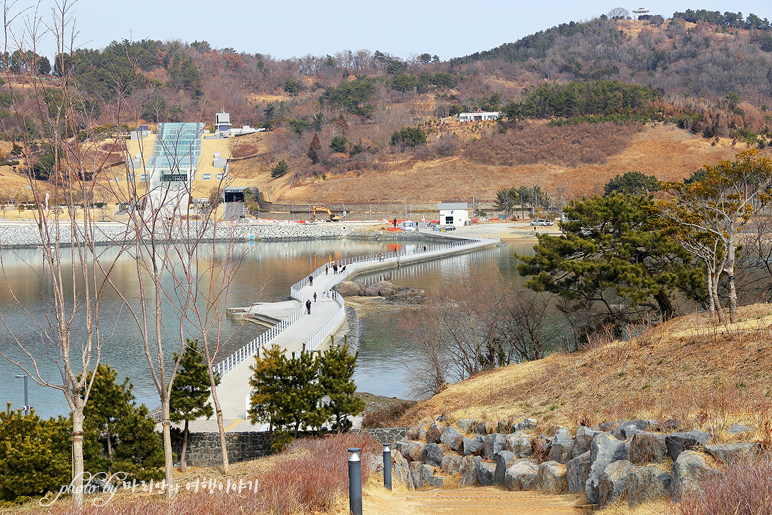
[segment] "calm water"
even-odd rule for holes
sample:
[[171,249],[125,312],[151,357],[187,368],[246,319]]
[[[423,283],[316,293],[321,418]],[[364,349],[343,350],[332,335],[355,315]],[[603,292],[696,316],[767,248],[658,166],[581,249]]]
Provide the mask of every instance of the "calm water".
[[[300,242],[271,242],[241,247],[245,257],[229,293],[228,306],[243,306],[255,301],[276,301],[286,297],[292,284],[328,260],[389,251],[390,243],[341,240]],[[39,335],[46,329],[45,309],[48,283],[43,270],[40,253],[36,250],[0,252],[5,277],[0,292],[0,308],[6,322],[20,340],[32,344],[40,358],[38,364],[43,376],[54,381],[61,381],[51,348],[47,357]],[[381,395],[409,397],[410,393],[404,382],[407,365],[414,354],[412,343],[400,329],[400,320],[416,314],[406,311],[363,318],[359,361],[355,377],[359,390]],[[120,378],[130,376],[138,400],[152,408],[158,404],[156,391],[151,381],[137,331],[127,317],[120,301],[114,293],[107,295],[103,308],[101,331],[104,342],[102,362],[117,368]],[[442,284],[468,274],[472,267],[487,265],[498,267],[506,280],[518,281],[514,252],[531,253],[531,245],[508,246],[450,258],[427,264],[404,267],[400,272],[391,274],[391,280],[398,285],[424,288],[429,294]],[[39,415],[46,417],[69,412],[61,392],[29,382],[30,403]],[[4,379],[0,384],[0,398],[18,408],[23,404],[23,381],[13,377],[23,372],[6,360],[0,358],[0,372]],[[256,337],[262,330],[253,324],[240,325],[226,320],[223,333],[229,340],[227,351],[235,350]],[[131,258],[121,257],[113,277],[119,290],[136,299],[136,278]],[[0,349],[10,357],[30,365],[30,359],[24,355],[4,327],[0,326]],[[178,349],[178,322],[168,308],[164,325],[168,334],[165,350],[171,360],[171,352]],[[40,324],[36,324],[13,299],[11,290]]]

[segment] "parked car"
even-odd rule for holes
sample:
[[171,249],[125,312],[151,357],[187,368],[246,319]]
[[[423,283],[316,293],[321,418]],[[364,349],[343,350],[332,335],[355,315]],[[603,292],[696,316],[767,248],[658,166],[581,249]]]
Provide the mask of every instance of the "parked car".
[[446,226],[442,226],[440,230],[443,231],[447,232],[448,231],[452,231],[456,230],[456,227],[453,225],[444,225]]
[[535,219],[531,222],[531,226],[551,226],[555,223],[551,220],[545,219]]

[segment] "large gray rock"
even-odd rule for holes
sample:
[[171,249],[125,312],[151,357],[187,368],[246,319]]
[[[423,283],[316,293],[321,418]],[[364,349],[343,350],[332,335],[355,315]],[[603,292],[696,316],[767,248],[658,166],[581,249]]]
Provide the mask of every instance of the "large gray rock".
[[673,433],[666,436],[665,443],[667,448],[668,454],[673,460],[677,460],[680,453],[686,450],[690,450],[706,445],[710,438],[710,434],[704,432],[696,431]]
[[566,478],[568,491],[574,493],[585,491],[585,486],[590,474],[591,463],[590,460],[590,451],[588,450],[587,452],[569,461],[566,465]]
[[481,486],[492,486],[494,483],[494,478],[496,467],[495,463],[485,462],[481,460],[476,462],[475,462],[477,478]]
[[456,424],[460,431],[464,433],[468,433],[472,431],[472,429],[477,422],[473,419],[466,418],[468,419],[461,419],[456,422]]
[[360,283],[349,281],[342,281],[332,288],[337,291],[341,295],[344,297],[353,296],[359,296],[364,295],[364,291],[362,286]]
[[435,423],[433,423],[427,431],[426,436],[426,443],[432,443],[436,444],[440,443],[443,430],[443,426],[440,426]]
[[522,436],[522,434],[515,434],[513,435],[507,435],[504,446],[504,450],[510,451],[517,454],[520,458],[530,456],[532,450],[531,437]]
[[439,476],[431,476],[428,481],[428,485],[431,487],[436,488],[442,488],[444,484],[444,478]]
[[410,441],[414,441],[419,439],[419,435],[420,431],[422,428],[419,426],[412,426],[406,429],[406,436],[405,438]]
[[440,466],[442,462],[443,454],[441,449],[438,444],[434,443],[429,443],[424,447],[422,455],[422,461],[426,464],[436,467]]
[[619,440],[626,440],[635,434],[644,430],[649,427],[651,421],[645,420],[632,420],[634,421],[629,421],[622,424],[613,432],[613,436]]
[[462,476],[460,480],[460,486],[475,486],[479,484],[477,477],[477,464],[482,462],[482,458],[478,456],[465,456],[462,460],[461,470]]
[[575,436],[571,454],[573,459],[589,451],[591,446],[592,441],[596,434],[601,432],[587,427],[582,426],[577,429]]
[[497,485],[504,486],[504,481],[507,469],[518,457],[515,453],[508,451],[500,451],[496,456],[495,462],[496,466],[494,476],[494,483]]
[[412,462],[410,465],[411,476],[412,476],[414,488],[417,489],[421,488],[427,485],[430,477],[434,476],[435,467],[430,466],[419,462]]
[[364,289],[364,295],[369,296],[376,296],[389,297],[395,295],[396,291],[395,286],[391,283],[387,281],[379,281],[379,282],[369,286]]
[[670,474],[660,469],[655,465],[651,465],[644,467],[637,467],[628,474],[625,495],[626,500],[630,506],[635,506],[653,501],[668,496],[672,490],[672,478]]
[[600,475],[598,481],[598,491],[599,489],[598,503],[600,508],[604,508],[621,497],[625,491],[627,486],[627,476],[635,467],[629,460],[620,460],[608,464]]
[[707,464],[702,454],[691,450],[687,450],[680,453],[678,457],[673,464],[672,468],[673,494],[675,499],[679,500],[684,493],[698,489],[701,483],[715,473]]
[[474,432],[480,435],[487,435],[488,433],[487,428],[485,422],[479,421],[476,425],[474,429]]
[[399,452],[404,456],[408,455],[407,454],[407,450],[410,442],[405,438],[404,438],[394,443],[393,450]]
[[736,434],[755,431],[756,430],[752,427],[746,425],[740,424],[736,424],[731,427],[731,428],[727,430],[727,433],[732,434]]
[[750,458],[756,456],[761,450],[761,444],[754,442],[746,442],[742,443],[710,445],[705,445],[705,451],[719,461],[725,464],[730,464],[735,462],[744,458]]
[[421,461],[426,444],[420,441],[410,441],[407,448],[407,453],[406,457],[412,461]]
[[550,451],[550,460],[556,461],[563,464],[567,463],[571,458],[571,453],[574,441],[570,436],[568,429],[562,428],[557,430],[552,440]]
[[462,433],[456,429],[452,427],[446,427],[442,433],[440,441],[449,448],[455,451],[459,452],[463,452],[463,441],[464,437]]
[[585,486],[585,493],[589,502],[593,504],[598,504],[600,500],[599,485],[599,480],[601,475],[607,466],[613,462],[626,459],[626,454],[625,443],[616,439],[612,436],[606,433],[597,433],[592,441],[590,452],[591,467],[590,474]]
[[501,451],[504,450],[504,446],[506,442],[506,436],[498,433],[494,433],[486,436],[484,439],[484,458],[488,460],[494,460],[496,455]]
[[440,468],[445,473],[449,475],[457,475],[461,473],[462,467],[463,457],[451,454],[447,454],[443,456]]
[[521,424],[521,430],[535,429],[537,426],[537,419],[533,418],[526,418]]
[[658,463],[664,460],[667,456],[667,448],[665,444],[665,435],[660,433],[640,432],[633,435],[629,443],[628,452],[628,460],[635,464]]
[[463,453],[465,456],[472,455],[479,455],[483,454],[484,448],[484,437],[479,435],[473,438],[463,438]]
[[554,461],[550,461],[541,464],[538,469],[536,483],[537,490],[550,493],[561,493],[567,491],[566,469],[566,465]]
[[505,475],[504,486],[509,490],[519,491],[524,490],[530,490],[534,488],[538,472],[538,465],[534,462],[527,459],[519,459],[514,462],[507,470]]
[[414,487],[411,475],[409,463],[408,462],[399,451],[394,451],[392,455],[393,459],[393,472],[398,481],[402,482],[408,489],[413,489]]

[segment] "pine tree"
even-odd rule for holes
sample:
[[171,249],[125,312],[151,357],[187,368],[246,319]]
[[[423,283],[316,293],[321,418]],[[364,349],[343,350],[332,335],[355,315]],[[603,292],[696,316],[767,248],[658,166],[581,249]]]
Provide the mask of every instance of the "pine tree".
[[327,412],[320,403],[323,393],[318,378],[319,362],[315,355],[303,348],[299,354],[293,353],[289,359],[277,345],[264,351],[262,357],[256,357],[256,363],[250,368],[253,372],[250,384],[254,389],[251,399],[250,420],[254,423],[268,420],[273,437],[272,450],[280,450],[294,437],[298,436],[300,429],[312,428],[317,429],[323,424],[327,417]]
[[336,346],[333,341],[331,348],[322,354],[320,361],[320,383],[324,394],[328,399],[325,404],[325,410],[334,418],[332,429],[338,433],[348,431],[352,425],[352,421],[347,417],[357,415],[364,410],[365,404],[363,400],[354,396],[356,388],[353,378],[358,352],[352,355],[346,342],[341,346]]
[[131,405],[135,398],[132,392],[133,386],[126,377],[121,385],[116,383],[117,371],[106,364],[98,365],[88,403],[84,411],[86,418],[86,424],[100,435],[104,435],[107,456],[112,464],[113,460],[113,447],[116,442],[117,435],[114,429],[117,421],[126,416],[131,409]]
[[[172,422],[179,422],[184,421],[183,442],[181,456],[181,471],[186,472],[186,454],[189,431],[189,421],[202,417],[210,418],[214,413],[212,406],[207,401],[210,395],[210,383],[206,363],[198,348],[195,340],[187,339],[186,347],[181,359],[179,369],[172,385],[170,401],[170,418]],[[174,352],[174,360],[178,358],[178,354]],[[216,384],[220,383],[218,378]]]
[[321,148],[320,140],[317,133],[314,133],[314,135],[308,151],[307,156],[312,160],[312,164],[316,164],[319,160],[318,152]]

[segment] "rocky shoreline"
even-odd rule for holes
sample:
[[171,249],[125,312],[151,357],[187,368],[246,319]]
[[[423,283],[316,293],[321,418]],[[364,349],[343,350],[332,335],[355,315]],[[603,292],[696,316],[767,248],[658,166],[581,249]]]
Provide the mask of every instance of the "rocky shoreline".
[[[215,231],[212,227],[206,231],[202,241],[237,241],[241,242],[258,241],[298,241],[345,238],[384,241],[398,240],[404,241],[434,239],[442,237],[424,233],[392,233],[380,230],[380,227],[335,223],[264,223],[260,222],[244,223],[219,223]],[[44,244],[35,223],[0,223],[0,248],[37,248]],[[120,222],[97,222],[93,224],[95,244],[102,245],[124,244],[134,240],[132,228]],[[59,246],[70,246],[72,239],[71,228],[69,224],[60,224],[59,229]],[[186,241],[184,226],[180,226],[178,231],[171,237],[172,241]],[[53,237],[54,225],[49,232]]]

